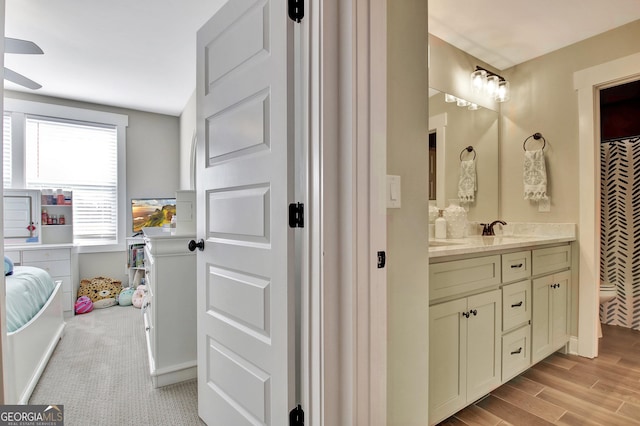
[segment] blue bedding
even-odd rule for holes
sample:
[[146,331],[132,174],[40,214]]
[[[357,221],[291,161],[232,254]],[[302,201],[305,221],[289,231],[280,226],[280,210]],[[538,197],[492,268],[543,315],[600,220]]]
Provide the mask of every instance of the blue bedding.
[[12,275],[6,276],[6,304],[7,332],[12,332],[18,329],[31,320],[40,310],[45,304],[55,289],[55,284],[49,273],[42,269],[34,267],[24,266],[16,266]]

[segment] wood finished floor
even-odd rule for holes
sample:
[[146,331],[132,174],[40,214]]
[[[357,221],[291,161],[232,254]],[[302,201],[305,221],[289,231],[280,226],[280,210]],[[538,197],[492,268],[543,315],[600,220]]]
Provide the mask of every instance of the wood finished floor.
[[640,332],[620,327],[603,325],[603,336],[600,340],[598,357],[593,360],[577,356],[556,353],[492,392],[488,396],[440,423],[441,426],[476,425],[498,426],[559,425],[584,426],[595,425],[617,426],[640,425]]

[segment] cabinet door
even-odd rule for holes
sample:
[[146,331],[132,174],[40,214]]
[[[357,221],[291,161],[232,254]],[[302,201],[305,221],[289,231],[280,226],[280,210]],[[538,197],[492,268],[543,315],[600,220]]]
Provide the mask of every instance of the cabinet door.
[[570,271],[564,271],[556,274],[546,276],[533,280],[532,338],[532,362],[536,363],[560,348],[568,341],[568,305],[570,278]]
[[541,360],[551,353],[552,347],[552,336],[550,316],[550,303],[553,280],[553,275],[538,278],[533,280],[532,289],[532,364]]
[[449,302],[430,306],[429,353],[429,424],[437,422],[466,405],[466,354],[467,350],[466,339],[468,321],[462,314],[467,309],[467,299],[463,298]]
[[554,280],[555,287],[552,287],[551,296],[552,296],[550,304],[551,310],[552,348],[555,352],[569,340],[568,325],[568,303],[570,279],[570,271],[565,271],[560,273],[554,274]]
[[468,298],[467,307],[469,314],[468,319],[463,318],[467,323],[467,402],[472,402],[501,384],[501,330],[502,324],[501,320],[502,306],[500,289],[477,295]]

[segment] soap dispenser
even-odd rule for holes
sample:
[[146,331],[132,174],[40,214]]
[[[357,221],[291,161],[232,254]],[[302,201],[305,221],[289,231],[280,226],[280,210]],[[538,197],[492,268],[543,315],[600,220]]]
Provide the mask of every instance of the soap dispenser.
[[447,229],[445,217],[444,219],[443,214],[443,210],[440,209],[438,215],[439,215],[437,219],[435,221],[435,238],[438,239],[446,239],[446,233]]

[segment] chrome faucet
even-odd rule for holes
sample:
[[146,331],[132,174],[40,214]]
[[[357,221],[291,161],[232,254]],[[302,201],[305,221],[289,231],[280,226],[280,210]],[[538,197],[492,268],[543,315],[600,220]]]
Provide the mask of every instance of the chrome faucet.
[[483,226],[482,236],[495,236],[494,227],[498,222],[502,225],[506,225],[507,223],[501,220],[497,220],[495,221],[494,221],[489,224],[485,224],[481,223],[480,225]]

